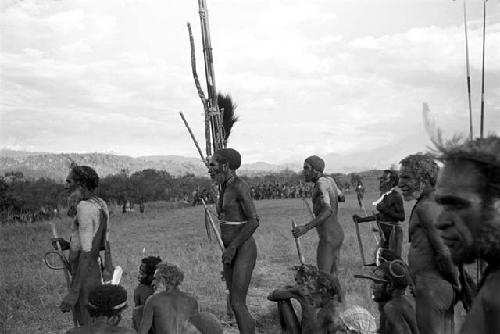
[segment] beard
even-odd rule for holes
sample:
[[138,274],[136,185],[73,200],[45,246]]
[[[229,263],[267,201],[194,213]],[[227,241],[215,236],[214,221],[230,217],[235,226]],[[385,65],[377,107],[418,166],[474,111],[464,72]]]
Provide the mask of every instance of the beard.
[[490,205],[486,210],[485,214],[482,218],[482,224],[475,242],[479,255],[491,265],[500,263],[500,217]]

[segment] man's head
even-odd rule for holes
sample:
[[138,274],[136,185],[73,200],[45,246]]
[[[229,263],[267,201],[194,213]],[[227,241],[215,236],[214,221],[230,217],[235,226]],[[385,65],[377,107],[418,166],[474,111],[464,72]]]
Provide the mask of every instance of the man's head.
[[440,175],[436,189],[436,202],[442,206],[442,211],[438,219],[437,227],[442,230],[442,238],[450,250],[455,263],[469,263],[480,257],[492,264],[500,264],[500,138],[495,136],[466,142],[460,145],[438,146],[440,153],[439,159],[444,162],[444,167]]
[[88,296],[88,303],[86,306],[90,316],[94,319],[100,317],[104,317],[108,318],[108,324],[110,325],[117,326],[121,319],[121,313],[127,306],[127,293],[125,289],[119,285],[105,284],[92,289]]
[[303,168],[302,174],[306,182],[314,182],[323,174],[325,166],[325,164],[324,160],[319,157],[315,155],[312,155],[305,159],[304,163]]
[[141,260],[141,264],[139,270],[138,279],[140,283],[148,285],[151,285],[154,278],[154,275],[156,270],[156,266],[162,261],[160,257],[149,256]]
[[178,287],[184,279],[184,274],[176,265],[172,265],[164,262],[157,265],[153,281],[153,285],[156,291],[163,291],[161,290],[169,291]]
[[399,175],[399,183],[398,185],[402,192],[403,198],[407,201],[419,198],[425,188],[430,187],[434,187],[436,183],[439,170],[439,167],[432,156],[425,154],[413,154],[415,155],[410,155],[401,160],[401,167]]
[[72,165],[71,169],[66,179],[66,184],[65,189],[70,193],[70,197],[74,192],[80,192],[82,197],[85,198],[89,193],[94,192],[97,188],[99,183],[99,179],[98,175],[93,168],[88,166],[84,166]]
[[241,156],[239,152],[231,148],[225,148],[217,151],[210,157],[208,162],[209,168],[209,173],[211,178],[218,183],[221,184],[241,166]]
[[400,259],[383,262],[369,275],[355,275],[356,277],[370,279],[372,282],[372,299],[377,302],[386,302],[390,300],[394,293],[403,293],[410,283],[411,278],[410,278],[408,269],[405,263]]
[[394,170],[384,170],[383,174],[382,175],[379,179],[380,184],[379,185],[379,189],[381,192],[385,192],[397,186],[399,182],[398,172]]
[[312,302],[318,307],[322,307],[341,293],[341,289],[338,280],[332,278],[329,274],[319,271],[318,268],[312,265],[302,265],[293,267],[293,269],[297,271],[295,276],[295,280],[298,286],[304,288],[304,291],[308,291],[308,292],[312,298]]

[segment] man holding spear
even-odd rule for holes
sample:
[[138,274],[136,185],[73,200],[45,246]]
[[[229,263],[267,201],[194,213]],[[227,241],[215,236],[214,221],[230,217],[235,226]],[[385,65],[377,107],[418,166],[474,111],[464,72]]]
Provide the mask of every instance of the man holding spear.
[[223,272],[230,296],[230,304],[236,319],[241,334],[255,334],[255,323],[246,306],[246,298],[256,259],[257,251],[253,234],[259,225],[259,219],[257,215],[249,187],[246,182],[239,178],[235,172],[241,166],[241,155],[236,150],[229,148],[217,150],[209,161],[209,174],[214,181],[222,187],[217,205],[217,213],[221,222],[221,235],[224,246],[222,258],[223,264]]

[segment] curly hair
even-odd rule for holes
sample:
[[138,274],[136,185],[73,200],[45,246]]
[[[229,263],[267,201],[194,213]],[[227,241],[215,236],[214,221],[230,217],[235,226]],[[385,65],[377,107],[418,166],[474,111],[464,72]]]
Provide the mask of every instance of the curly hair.
[[312,265],[304,264],[306,265],[296,266],[292,268],[297,271],[295,278],[298,284],[307,287],[311,291],[318,292],[330,298],[341,295],[341,288],[338,279],[333,278],[328,274],[319,270],[316,266]]
[[95,170],[91,167],[87,166],[80,166],[72,164],[71,171],[71,177],[74,181],[76,183],[88,189],[89,190],[93,190],[97,188],[99,183],[99,179],[98,175]]
[[417,154],[410,155],[401,160],[400,163],[403,167],[408,167],[418,179],[421,184],[427,184],[433,187],[436,186],[439,169],[439,167],[432,155],[428,154],[417,153]]
[[163,281],[166,286],[177,287],[180,285],[184,278],[184,274],[178,266],[169,264],[165,262],[161,262],[156,267],[156,271],[154,275],[155,278]]
[[145,270],[144,272],[148,275],[154,275],[157,265],[162,262],[162,259],[158,256],[150,256],[143,258],[141,261],[141,263],[145,265]]
[[483,187],[486,194],[500,197],[500,137],[492,134],[485,138],[480,138],[472,140],[464,140],[456,137],[452,140],[445,143],[442,141],[435,141],[434,143],[436,148],[434,154],[437,159],[444,162],[454,162],[467,161],[473,163],[478,169],[485,181]]
[[125,289],[119,285],[105,284],[92,289],[88,296],[88,303],[86,306],[91,317],[95,317],[102,316],[111,317],[119,315],[127,306],[127,293]]

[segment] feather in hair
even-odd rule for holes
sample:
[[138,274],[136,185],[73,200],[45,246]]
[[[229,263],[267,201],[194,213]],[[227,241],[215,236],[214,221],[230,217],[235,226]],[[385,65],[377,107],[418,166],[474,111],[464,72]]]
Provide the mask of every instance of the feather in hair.
[[232,126],[238,121],[238,116],[235,115],[235,110],[237,105],[233,103],[231,96],[228,94],[224,95],[220,93],[218,95],[218,104],[219,110],[223,110],[223,122],[224,136],[224,140],[227,141],[231,133]]

